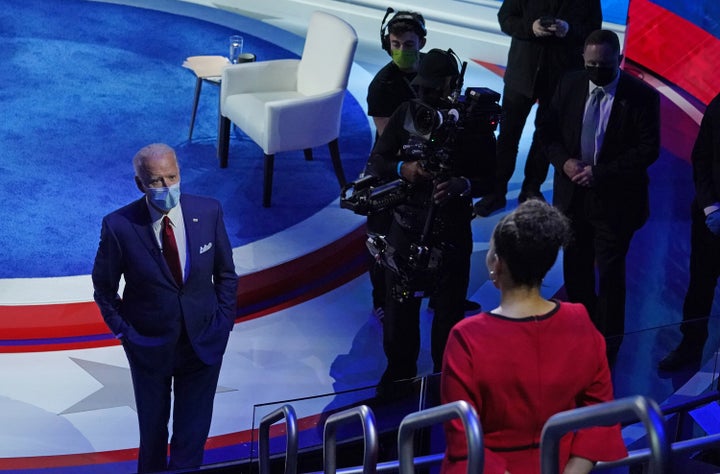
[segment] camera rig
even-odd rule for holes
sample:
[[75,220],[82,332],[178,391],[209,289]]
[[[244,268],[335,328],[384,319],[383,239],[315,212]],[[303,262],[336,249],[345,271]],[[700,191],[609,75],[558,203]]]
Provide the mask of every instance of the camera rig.
[[[453,153],[456,137],[463,129],[470,128],[473,134],[493,134],[497,128],[501,115],[501,109],[499,104],[500,94],[486,87],[467,87],[464,96],[451,97],[447,107],[439,108],[432,107],[418,100],[411,101],[404,120],[404,127],[410,134],[408,141],[402,148],[402,154],[409,160],[418,160],[424,169],[430,172],[435,180],[441,181],[451,176],[455,166]],[[407,201],[418,187],[400,178],[389,182],[371,174],[348,183],[341,189],[340,204],[341,208],[348,209],[358,214],[367,216],[381,213]]]
[[[425,220],[409,233],[417,237],[409,242],[391,243],[387,235],[379,233],[369,233],[366,245],[376,261],[397,275],[398,283],[393,290],[392,297],[401,302],[409,298],[427,296],[433,293],[443,264],[443,254],[449,249],[446,242],[433,242],[432,238],[438,205],[432,199],[432,187],[416,185],[403,179],[396,179],[388,182],[372,175],[367,175],[344,186],[341,191],[340,206],[361,215],[370,216],[385,213],[403,204],[421,201],[427,203]],[[460,133],[483,134],[494,134],[501,116],[501,109],[499,105],[500,94],[486,87],[467,87],[464,95],[460,95],[464,73],[467,63],[463,63],[456,90],[443,103],[442,107],[433,107],[419,100],[409,102],[403,125],[409,136],[407,143],[403,145],[401,153],[406,161],[418,161],[423,168],[431,174],[434,182],[442,182],[453,176],[456,168],[454,149]]]

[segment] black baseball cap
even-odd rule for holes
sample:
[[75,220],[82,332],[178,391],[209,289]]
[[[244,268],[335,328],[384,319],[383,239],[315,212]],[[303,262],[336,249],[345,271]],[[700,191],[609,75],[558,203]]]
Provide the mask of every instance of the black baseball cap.
[[423,57],[419,65],[417,75],[412,81],[412,85],[431,88],[440,88],[446,85],[446,77],[457,77],[459,73],[456,59],[450,52],[435,48],[427,52]]

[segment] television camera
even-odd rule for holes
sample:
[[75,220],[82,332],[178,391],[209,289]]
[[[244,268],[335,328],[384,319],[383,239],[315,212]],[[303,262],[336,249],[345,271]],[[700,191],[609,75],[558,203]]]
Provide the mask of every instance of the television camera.
[[[340,207],[351,210],[357,214],[369,216],[386,212],[411,201],[416,203],[423,198],[427,205],[426,217],[419,229],[412,229],[411,234],[418,235],[417,241],[392,244],[387,235],[369,234],[366,244],[371,254],[379,263],[400,277],[391,297],[401,301],[413,297],[422,297],[431,294],[438,281],[438,273],[442,266],[446,244],[442,242],[432,242],[431,238],[438,205],[432,199],[432,188],[411,183],[403,179],[398,179],[388,182],[370,174],[348,184],[341,189]],[[453,176],[456,166],[454,153],[456,142],[461,133],[493,135],[500,120],[501,110],[499,103],[500,94],[486,87],[467,87],[464,95],[460,95],[466,63],[463,63],[456,90],[444,101],[442,107],[433,107],[419,100],[410,101],[403,124],[410,137],[401,152],[406,160],[419,162],[423,168],[432,175],[433,181],[442,182]]]
[[[451,176],[455,165],[452,151],[458,134],[467,127],[477,134],[493,134],[497,128],[501,114],[501,109],[499,104],[500,94],[488,88],[482,87],[468,87],[464,96],[451,97],[447,107],[434,108],[418,100],[411,101],[404,120],[404,127],[410,134],[408,141],[402,148],[403,155],[409,160],[418,160],[423,168],[432,174],[435,181],[442,181]],[[340,208],[348,209],[360,215],[371,215],[383,212],[407,201],[418,187],[402,179],[387,182],[373,175],[365,175],[359,179],[349,183],[341,189]]]

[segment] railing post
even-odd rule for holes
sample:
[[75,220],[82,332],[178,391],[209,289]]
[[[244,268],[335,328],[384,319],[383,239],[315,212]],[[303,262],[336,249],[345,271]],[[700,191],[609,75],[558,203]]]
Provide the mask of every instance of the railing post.
[[665,474],[669,472],[671,449],[670,443],[667,438],[663,416],[657,404],[651,399],[641,396],[634,396],[589,406],[582,407],[555,414],[548,419],[543,428],[540,445],[541,459],[541,473],[546,474],[557,474],[559,470],[559,442],[563,435],[570,431],[597,426],[607,426],[619,423],[640,419],[644,425],[648,434],[648,442],[650,449],[650,474]]
[[406,415],[399,427],[398,436],[399,470],[400,474],[414,474],[414,457],[413,438],[415,430],[460,417],[465,430],[468,448],[468,456],[467,473],[481,473],[484,465],[484,454],[482,429],[475,410],[470,404],[464,401],[457,401]]
[[296,474],[297,470],[298,437],[297,424],[297,418],[294,409],[289,405],[284,405],[262,418],[259,427],[259,468],[260,474],[270,474],[270,461],[269,436],[270,426],[284,417],[286,421],[286,441],[285,474]]
[[337,469],[336,450],[336,436],[337,426],[342,423],[346,423],[353,418],[359,417],[363,428],[364,451],[363,464],[363,474],[374,474],[377,468],[378,446],[378,440],[374,415],[372,411],[369,407],[363,405],[330,415],[325,422],[323,439],[324,474],[335,474]]

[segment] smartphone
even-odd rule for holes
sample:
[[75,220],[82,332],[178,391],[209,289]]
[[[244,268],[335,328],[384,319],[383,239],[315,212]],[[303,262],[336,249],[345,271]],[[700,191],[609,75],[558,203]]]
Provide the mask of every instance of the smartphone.
[[555,23],[555,18],[552,16],[548,15],[544,15],[539,18],[540,25],[545,28],[547,28],[554,25]]

